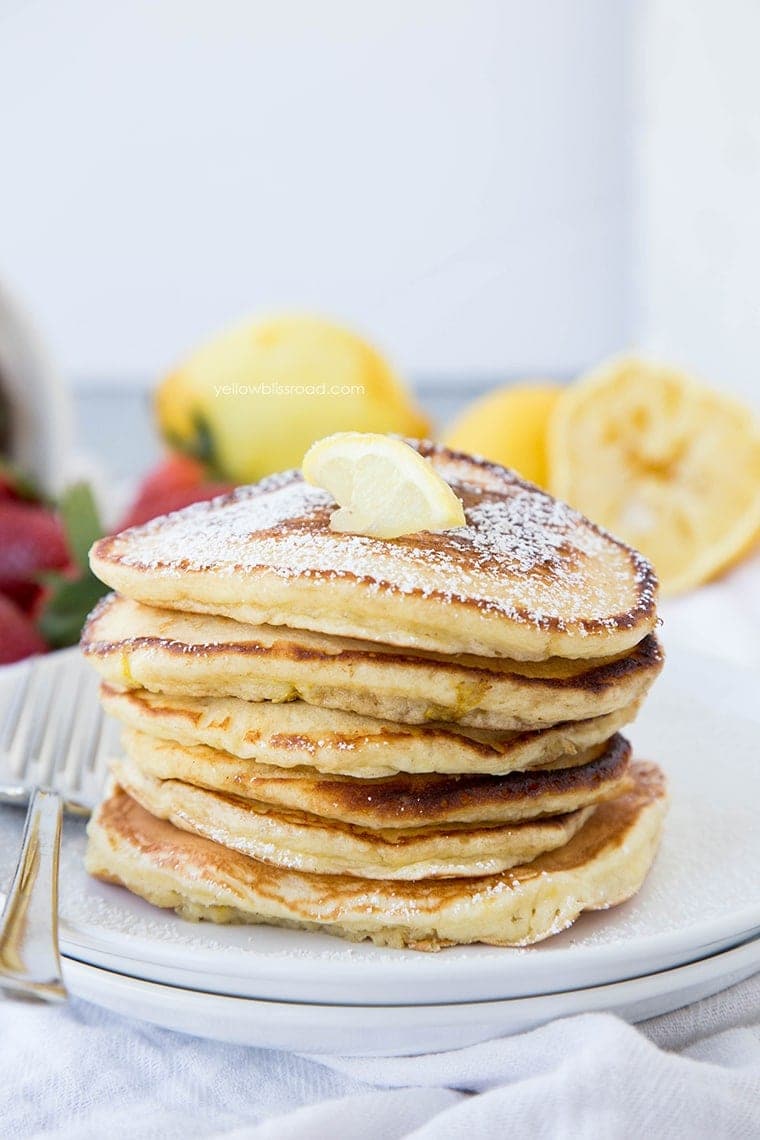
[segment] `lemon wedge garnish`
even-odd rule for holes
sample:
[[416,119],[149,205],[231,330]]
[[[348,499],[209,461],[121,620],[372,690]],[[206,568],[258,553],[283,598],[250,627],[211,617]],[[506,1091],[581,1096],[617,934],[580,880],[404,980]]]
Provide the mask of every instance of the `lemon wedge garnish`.
[[676,594],[707,581],[736,561],[757,538],[760,527],[760,430],[749,409],[673,368],[628,356],[610,360],[566,389],[558,399],[549,424],[550,490],[644,553],[654,563],[664,594]]
[[330,527],[334,531],[388,539],[424,531],[438,531],[466,525],[462,503],[429,462],[410,446],[398,439],[374,433],[347,432],[331,435],[313,444],[304,457],[302,468],[305,481],[329,492],[340,506],[331,516]]

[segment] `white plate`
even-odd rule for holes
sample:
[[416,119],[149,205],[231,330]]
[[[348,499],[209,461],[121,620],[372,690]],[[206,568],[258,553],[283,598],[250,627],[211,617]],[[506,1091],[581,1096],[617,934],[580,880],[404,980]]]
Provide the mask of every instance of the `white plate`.
[[526,1031],[560,1016],[611,1010],[632,1023],[660,1015],[713,994],[752,975],[760,966],[760,938],[739,947],[687,966],[610,985],[555,994],[492,1002],[413,1006],[350,1006],[272,1002],[210,994],[152,983],[67,960],[64,971],[67,984],[75,994],[118,1013],[184,1033],[240,1044],[313,1053],[350,1054],[356,1056],[409,1055],[460,1048],[493,1038]]
[[[454,948],[432,955],[351,944],[320,934],[261,927],[219,927],[189,924],[117,888],[90,880],[83,869],[84,832],[74,820],[67,824],[61,867],[62,904],[61,938],[63,952],[71,959],[156,982],[257,999],[367,1005],[479,1002],[598,986],[694,961],[741,942],[760,929],[760,830],[756,823],[760,794],[760,766],[757,753],[758,722],[742,714],[746,708],[757,718],[758,676],[722,663],[674,651],[632,734],[639,755],[659,761],[669,774],[673,801],[661,851],[638,898],[607,912],[583,916],[571,930],[529,949],[513,950],[483,947]],[[21,821],[17,812],[6,808],[0,819],[0,877],[12,861]]]

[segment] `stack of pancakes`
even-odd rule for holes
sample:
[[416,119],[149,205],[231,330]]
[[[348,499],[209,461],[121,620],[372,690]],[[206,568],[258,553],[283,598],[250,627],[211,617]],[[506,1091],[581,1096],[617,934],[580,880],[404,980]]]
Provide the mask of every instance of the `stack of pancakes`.
[[664,780],[653,764],[634,763],[620,729],[633,718],[663,662],[656,636],[656,582],[645,560],[567,507],[503,469],[429,444],[416,444],[465,505],[466,527],[387,540],[335,533],[328,524],[335,502],[292,471],[98,542],[92,552],[93,571],[115,591],[92,613],[83,635],[83,651],[101,674],[103,706],[124,724],[124,756],[114,762],[110,793],[90,823],[87,863],[90,872],[190,918],[303,926],[388,945],[433,949],[456,943],[528,944],[564,928],[583,911],[619,903],[639,889],[654,856],[665,811]]

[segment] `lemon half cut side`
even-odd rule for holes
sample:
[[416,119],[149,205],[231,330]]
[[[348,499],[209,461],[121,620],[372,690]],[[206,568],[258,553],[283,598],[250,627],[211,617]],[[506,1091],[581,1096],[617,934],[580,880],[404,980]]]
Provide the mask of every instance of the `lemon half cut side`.
[[749,409],[673,368],[626,355],[607,362],[568,387],[559,398],[550,420],[548,447],[551,491],[647,555],[659,575],[663,593],[672,595],[700,585],[731,565],[750,547],[760,532],[760,430]]
[[330,526],[333,531],[390,539],[424,531],[444,530],[465,525],[464,511],[460,500],[427,460],[400,439],[373,433],[344,432],[331,435],[313,444],[304,457],[302,469],[305,482],[326,489],[340,506],[331,516]]

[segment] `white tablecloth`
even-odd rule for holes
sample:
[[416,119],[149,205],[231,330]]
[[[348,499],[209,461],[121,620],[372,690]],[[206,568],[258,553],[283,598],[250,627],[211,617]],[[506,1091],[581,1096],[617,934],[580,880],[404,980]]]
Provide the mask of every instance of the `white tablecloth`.
[[64,1009],[23,1006],[9,1001],[0,1006],[0,1071],[3,1075],[0,1128],[3,1140],[52,1136],[60,1140],[183,1140],[211,1136],[276,1140],[390,1140],[408,1136],[426,1140],[501,1140],[505,1137],[635,1140],[647,1135],[675,1140],[755,1138],[760,1134],[760,975],[704,1002],[633,1028],[609,1014],[590,1014],[558,1021],[526,1034],[444,1054],[400,1059],[318,1059],[202,1041],[121,1019],[77,1000]]
[[[760,979],[760,974],[724,993],[634,1028],[611,1015],[584,1015],[555,1022],[532,1032],[445,1054],[395,1059],[314,1058],[202,1041],[121,1019],[77,1000],[62,1008],[36,1007],[0,1000],[0,1139],[17,1140],[39,1136],[99,1140],[139,1137],[143,1140],[219,1136],[265,1140],[341,1140],[360,1136],[364,1140],[476,1138],[515,1136],[637,1140],[644,1135],[688,1140],[760,1137]],[[752,666],[760,667],[760,558],[754,558],[725,580],[665,606],[665,636]]]

